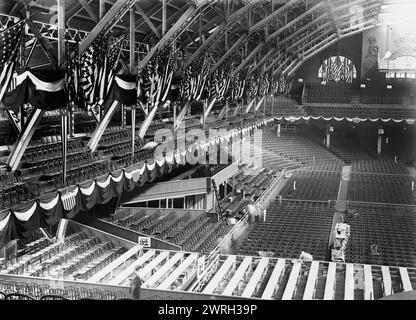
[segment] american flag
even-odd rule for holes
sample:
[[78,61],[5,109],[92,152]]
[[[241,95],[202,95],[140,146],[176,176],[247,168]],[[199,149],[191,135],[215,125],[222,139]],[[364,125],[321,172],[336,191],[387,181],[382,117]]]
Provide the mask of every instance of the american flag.
[[279,79],[279,93],[285,93],[286,89],[286,79],[282,74]]
[[173,76],[175,69],[177,54],[177,50],[174,49],[173,46],[167,46],[162,51],[160,55],[158,55],[158,70],[159,78],[158,93],[156,97],[156,102],[165,102],[165,101],[170,90]]
[[272,82],[272,94],[276,96],[279,95],[279,82],[277,77],[275,77]]
[[107,45],[107,39],[104,40],[104,45],[106,45],[106,50],[101,50],[100,55],[100,62],[98,73],[97,83],[95,95],[99,102],[105,101],[112,85],[115,76],[118,68],[120,56],[124,38],[124,35],[119,38],[115,40],[111,43]]
[[224,68],[220,71],[219,76],[219,81],[217,84],[217,92],[216,96],[217,100],[219,100],[226,99],[231,81],[231,77],[228,76],[227,73]]
[[24,34],[23,30],[25,25],[24,20],[22,20],[11,27],[5,30],[0,33],[0,48],[3,48],[0,52],[0,101],[2,100],[4,95],[8,89],[15,70],[20,43],[21,40]]
[[117,70],[120,54],[124,36],[117,39],[108,45],[108,40],[102,36],[98,37],[80,58],[81,88],[83,92],[85,102],[89,105],[89,109],[92,109],[97,103],[101,103],[106,100],[108,92],[109,92]]
[[239,73],[233,77],[232,84],[232,92],[231,99],[233,100],[237,100],[242,98],[245,92],[246,84],[246,76],[240,73]]
[[250,99],[254,99],[259,93],[259,91],[260,81],[258,72],[255,72],[250,76],[249,81],[248,88],[248,92],[247,92]]
[[204,58],[197,60],[186,69],[182,71],[181,94],[182,99],[189,101],[195,100],[199,101],[206,97],[206,86],[208,82],[209,70],[209,63],[210,59],[208,55],[205,55]]
[[84,100],[91,107],[95,102],[95,87],[98,75],[100,46],[102,38],[100,37],[89,46],[85,53],[82,54],[80,58],[80,63],[81,87],[83,92]]
[[[70,50],[70,43],[67,37],[66,42],[67,50],[66,48],[67,57],[67,61],[66,80],[68,89],[69,101],[70,103],[74,103],[78,108],[84,108],[84,102],[81,83],[80,56],[79,58],[79,38],[78,33],[75,37],[76,43],[73,51]],[[72,52],[76,53],[71,57]]]
[[263,97],[264,96],[269,94],[270,86],[269,74],[265,73],[267,74],[263,74],[262,80],[261,82],[261,86],[260,93]]
[[196,79],[197,77],[196,86],[196,91],[194,97],[195,100],[200,101],[203,96],[207,96],[204,93],[205,89],[206,91],[206,86],[209,74],[210,67],[209,63],[210,59],[207,54],[204,57],[203,62],[201,68],[198,73]]
[[156,103],[165,101],[170,90],[174,71],[176,62],[177,52],[171,45],[168,45],[163,48],[154,55],[143,69],[138,78],[138,99],[147,111],[149,105],[154,106]]
[[182,74],[180,88],[180,94],[182,99],[186,101],[191,101],[192,98],[191,93],[191,83],[192,73],[191,68],[188,67],[182,71]]

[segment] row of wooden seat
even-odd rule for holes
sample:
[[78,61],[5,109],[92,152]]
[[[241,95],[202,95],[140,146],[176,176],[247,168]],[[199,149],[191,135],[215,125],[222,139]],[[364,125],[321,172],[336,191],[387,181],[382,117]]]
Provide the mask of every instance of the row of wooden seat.
[[272,203],[267,212],[266,220],[257,222],[245,241],[239,249],[239,253],[246,254],[255,255],[262,251],[273,251],[275,256],[295,258],[299,257],[302,250],[313,255],[314,259],[326,260],[328,241],[332,223],[333,213],[333,209],[329,208],[328,204],[318,203],[284,201],[282,205],[277,202]]
[[108,300],[113,300],[129,298],[124,292],[120,290],[98,289],[91,289],[75,287],[72,286],[54,287],[47,284],[40,284],[29,282],[14,281],[4,280],[0,280],[0,300],[74,300],[85,299]]

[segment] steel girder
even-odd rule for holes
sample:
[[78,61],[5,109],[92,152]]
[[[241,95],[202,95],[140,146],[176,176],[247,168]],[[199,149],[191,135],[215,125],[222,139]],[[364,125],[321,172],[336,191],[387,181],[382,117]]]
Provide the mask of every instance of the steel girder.
[[166,33],[158,42],[147,54],[139,63],[138,68],[141,69],[147,64],[158,49],[163,47],[169,43],[175,41],[180,34],[191,24],[193,23],[195,18],[200,14],[201,7],[197,8],[193,5],[190,5],[183,15],[178,20]]
[[121,18],[128,12],[135,2],[135,0],[117,0],[104,16],[96,25],[80,45],[79,50],[80,55],[86,51],[86,50],[93,42],[98,36],[99,34],[106,33],[114,27]]
[[224,36],[225,32],[237,24],[239,20],[243,17],[250,11],[257,6],[259,6],[263,0],[254,0],[247,3],[246,5],[230,15],[226,21],[217,27],[217,28],[205,41],[191,56],[185,63],[185,67],[189,66],[216,42],[217,42]]

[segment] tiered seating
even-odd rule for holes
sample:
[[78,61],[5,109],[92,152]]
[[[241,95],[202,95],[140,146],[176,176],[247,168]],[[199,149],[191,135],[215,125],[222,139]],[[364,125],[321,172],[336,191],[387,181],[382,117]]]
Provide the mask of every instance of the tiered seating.
[[106,174],[109,172],[108,165],[106,161],[102,161],[94,164],[89,165],[86,162],[85,166],[79,167],[77,169],[73,170],[67,172],[67,182],[65,185],[62,181],[62,178],[60,174],[56,173],[52,180],[54,185],[57,189],[72,185],[76,185],[78,183],[87,181],[92,179]]
[[181,246],[183,250],[204,252],[216,244],[217,239],[223,236],[228,232],[229,228],[224,222],[217,222],[201,213],[197,214],[188,212],[184,214],[179,214],[173,210],[169,213],[163,216],[161,211],[147,211],[146,209],[120,208],[115,214],[105,218],[105,220],[130,229],[141,232],[160,239],[168,241]]
[[40,284],[31,282],[27,282],[7,280],[0,280],[0,301],[3,295],[5,300],[68,300],[93,299],[100,300],[115,300],[128,298],[124,292],[120,290],[98,289],[91,289],[69,286],[68,286],[62,281],[63,285],[59,287],[50,286],[49,284]]
[[53,243],[52,242],[46,243],[45,239],[37,240],[32,244],[26,244],[26,253],[8,261],[3,264],[0,273],[40,277],[62,278],[72,280],[86,280],[120,256],[126,250],[122,247],[116,247],[112,242],[106,241],[102,241],[97,237],[91,236],[84,232],[71,235],[62,243],[57,242]]
[[410,188],[412,179],[410,176],[386,176],[375,174],[370,174],[358,173],[356,174],[352,174],[352,178],[349,183],[348,196],[348,200],[368,202],[387,203],[408,204],[413,203],[413,196]]
[[336,200],[341,176],[341,171],[337,162],[334,170],[322,170],[322,165],[315,169],[311,166],[306,170],[297,170],[293,172],[289,180],[281,192],[282,198],[287,199],[316,200],[321,201]]
[[375,173],[396,174],[408,174],[409,172],[406,165],[403,161],[399,161],[395,162],[392,160],[357,160],[352,163],[352,171],[357,173],[361,172],[362,173]]
[[198,241],[191,249],[191,251],[195,251],[200,252],[205,254],[209,254],[221,240],[224,235],[226,235],[231,229],[233,227],[221,222],[217,222],[212,228],[212,231],[207,233],[207,234]]
[[331,141],[330,150],[345,161],[350,163],[351,161],[359,159],[368,160],[372,158],[364,149],[357,144],[351,139],[342,134],[331,134]]
[[[346,259],[349,262],[357,262],[371,264],[377,264],[413,267],[416,265],[416,257],[413,253],[416,245],[416,235],[415,230],[416,220],[415,215],[416,211],[415,207],[363,204],[350,203],[348,207],[348,213],[345,220],[351,227],[351,235],[347,244]],[[371,245],[377,245],[376,250],[371,250]]]
[[20,175],[16,172],[12,172],[2,171],[4,172],[0,172],[0,187],[1,189],[5,189],[12,186],[16,184],[19,184],[23,182],[21,175]]
[[240,254],[251,255],[257,255],[261,251],[272,251],[274,256],[281,257],[298,258],[301,252],[304,251],[313,255],[314,259],[326,260],[327,249],[333,216],[333,209],[329,207],[327,203],[314,203],[299,201],[284,201],[281,206],[276,200],[267,210],[267,216],[266,221],[257,222],[238,251]]
[[415,101],[414,97],[410,95],[410,91],[403,88],[398,88],[397,86],[393,86],[393,89],[388,89],[385,87],[367,85],[367,87],[360,90],[360,101],[365,104],[380,104],[403,105],[414,105]]
[[[25,163],[24,167],[30,167],[34,173],[39,167],[44,167],[39,162],[55,159],[58,159],[62,157],[62,148],[61,143],[53,142],[49,144],[45,144],[37,146],[31,146],[27,148],[22,158],[22,162]],[[67,156],[75,155],[83,152],[84,146],[82,140],[68,140],[68,151]]]
[[40,184],[34,183],[27,183],[23,182],[22,177],[17,173],[3,172],[0,176],[0,210],[6,208],[19,204],[39,196],[43,193],[43,188]]
[[290,98],[281,95],[273,98],[273,100],[265,105],[265,112],[270,115],[279,117],[281,116],[285,117],[296,116],[296,117],[301,116],[306,116],[306,113],[302,106],[300,105],[294,100]]
[[324,161],[332,161],[341,163],[341,160],[320,145],[300,134],[286,132],[282,132],[280,137],[277,137],[276,129],[272,130],[262,130],[262,137],[263,143],[262,147],[263,157],[263,165],[277,170],[298,168],[305,165],[313,163],[318,163]]
[[354,90],[351,84],[341,83],[329,83],[325,84],[315,83],[309,83],[305,85],[305,97],[307,102],[312,103],[317,103],[321,102],[328,103],[351,103],[351,97],[354,93]]
[[[235,175],[233,187],[235,190],[234,194],[225,195],[221,202],[222,209],[227,212],[228,216],[238,218],[249,203],[256,201],[272,182],[274,178],[274,171],[270,169],[266,170],[262,168],[257,167],[252,164],[248,166],[245,163],[240,166],[239,172]],[[232,180],[228,182],[232,185],[233,181]]]

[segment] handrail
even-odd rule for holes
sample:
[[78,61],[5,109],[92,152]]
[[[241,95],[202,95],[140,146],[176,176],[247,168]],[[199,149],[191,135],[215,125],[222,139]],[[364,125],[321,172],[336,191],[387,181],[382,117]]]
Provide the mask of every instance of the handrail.
[[416,208],[416,205],[409,204],[395,203],[390,203],[374,202],[356,201],[351,200],[347,200],[347,210],[349,204],[366,205],[377,206],[381,206],[386,207],[384,206],[397,207]]
[[[254,206],[258,206],[264,209],[270,202],[266,204],[267,200],[271,200],[267,198],[269,198],[277,188],[281,181],[284,176],[284,172],[282,170],[279,174],[269,186],[262,194],[253,204]],[[243,216],[224,237],[217,245],[209,254],[207,258],[208,263],[212,261],[213,258],[218,254],[221,247],[233,234],[235,230],[239,228],[243,224],[244,224],[250,214],[247,208],[242,212],[245,212]]]

